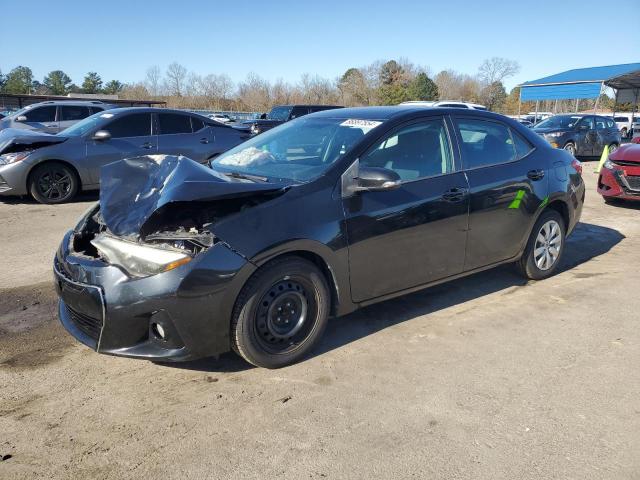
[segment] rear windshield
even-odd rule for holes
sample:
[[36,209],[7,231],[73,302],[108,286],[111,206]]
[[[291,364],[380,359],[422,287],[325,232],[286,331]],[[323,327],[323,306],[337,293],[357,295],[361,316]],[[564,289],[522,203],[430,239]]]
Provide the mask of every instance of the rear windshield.
[[283,121],[287,121],[289,117],[292,107],[275,107],[269,112],[268,119],[272,120]]

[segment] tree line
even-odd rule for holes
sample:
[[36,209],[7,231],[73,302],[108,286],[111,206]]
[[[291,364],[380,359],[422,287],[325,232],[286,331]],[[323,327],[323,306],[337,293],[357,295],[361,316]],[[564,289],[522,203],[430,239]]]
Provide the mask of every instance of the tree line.
[[[114,79],[105,82],[97,72],[88,72],[78,86],[63,70],[50,71],[41,81],[35,79],[30,67],[18,66],[4,74],[0,69],[0,92],[20,94],[64,95],[78,93],[101,94],[117,94],[120,98],[164,100],[171,107],[192,109],[268,111],[273,105],[299,103],[336,104],[347,106],[391,105],[413,100],[431,101],[440,99],[466,101],[485,105],[491,110],[508,114],[518,113],[519,87],[514,88],[507,94],[503,82],[518,73],[521,68],[516,61],[498,57],[484,59],[474,74],[462,73],[449,68],[433,74],[430,68],[416,65],[404,58],[377,61],[365,66],[348,68],[343,74],[334,79],[303,73],[297,82],[287,82],[281,79],[271,82],[254,73],[249,73],[244,80],[235,82],[226,74],[213,74],[201,75],[174,61],[163,70],[158,65],[148,68],[144,79],[137,82],[127,83]],[[539,111],[574,111],[576,101],[563,101],[558,105],[553,102],[540,102]],[[534,110],[535,102],[523,102],[519,109],[523,114]],[[602,108],[613,107],[611,98],[603,96],[600,101]],[[592,101],[579,101],[580,110],[594,107]]]

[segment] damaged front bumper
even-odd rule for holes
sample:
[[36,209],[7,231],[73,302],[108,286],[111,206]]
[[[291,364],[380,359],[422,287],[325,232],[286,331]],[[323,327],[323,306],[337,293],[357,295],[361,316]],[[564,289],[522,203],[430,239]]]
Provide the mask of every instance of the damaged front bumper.
[[72,250],[74,231],[66,233],[54,260],[54,272],[56,288],[59,296],[59,317],[66,330],[81,342],[100,353],[162,361],[180,361],[221,354],[230,349],[229,329],[233,306],[241,287],[255,269],[251,263],[220,241],[190,262],[172,270],[143,278],[132,277],[116,266]]

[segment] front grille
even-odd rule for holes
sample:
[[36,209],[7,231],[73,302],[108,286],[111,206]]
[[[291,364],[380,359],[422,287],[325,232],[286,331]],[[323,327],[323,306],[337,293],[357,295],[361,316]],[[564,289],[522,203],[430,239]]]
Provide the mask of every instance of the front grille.
[[99,339],[103,325],[102,319],[95,318],[78,312],[66,305],[69,316],[73,323],[84,333],[96,341]]
[[627,176],[625,177],[627,181],[627,182],[632,189],[636,190],[640,190],[640,176]]

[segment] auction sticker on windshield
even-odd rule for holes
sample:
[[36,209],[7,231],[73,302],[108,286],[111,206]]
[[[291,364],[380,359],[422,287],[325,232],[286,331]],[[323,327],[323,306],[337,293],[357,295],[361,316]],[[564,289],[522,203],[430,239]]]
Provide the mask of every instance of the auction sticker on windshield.
[[382,123],[383,122],[378,121],[358,119],[348,119],[341,123],[340,126],[347,127],[356,128],[361,129],[365,134]]

